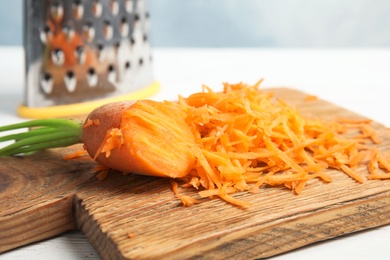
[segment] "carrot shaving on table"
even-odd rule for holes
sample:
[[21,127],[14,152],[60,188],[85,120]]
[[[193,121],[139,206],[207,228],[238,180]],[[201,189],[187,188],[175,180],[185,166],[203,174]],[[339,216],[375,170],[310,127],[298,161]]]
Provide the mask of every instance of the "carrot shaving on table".
[[[202,198],[217,196],[228,202],[241,207],[247,207],[251,204],[232,197],[234,193],[241,191],[258,192],[260,187],[264,185],[283,185],[298,194],[302,193],[309,180],[316,178],[329,183],[334,179],[325,171],[329,169],[339,169],[359,183],[363,183],[366,178],[355,169],[365,163],[370,149],[365,143],[370,141],[375,144],[381,143],[374,129],[369,126],[372,120],[364,119],[354,119],[340,118],[332,122],[319,119],[303,117],[296,108],[288,105],[281,100],[275,99],[271,92],[264,92],[259,90],[260,81],[253,86],[241,83],[235,84],[224,83],[224,91],[215,93],[211,88],[204,86],[202,92],[193,94],[186,98],[179,96],[177,106],[187,114],[186,121],[191,128],[197,141],[197,146],[192,148],[197,160],[189,174],[181,179],[184,183],[181,187],[195,187]],[[369,178],[377,178],[378,161],[388,172],[390,168],[390,163],[379,154],[377,160],[368,164],[371,174]],[[354,137],[348,137],[344,134],[360,128],[361,134]],[[389,175],[383,175],[384,179]]]
[[318,99],[318,97],[314,95],[308,95],[304,97],[304,100],[307,102],[317,101]]
[[343,118],[337,118],[336,121],[340,123],[347,124],[368,124],[372,122],[372,121],[373,120],[364,118],[362,119]]
[[135,233],[128,233],[127,236],[129,238],[134,238],[136,236]]
[[96,178],[100,181],[104,180],[109,174],[110,171],[108,170],[102,170],[104,171],[100,171],[96,176]]
[[390,172],[390,158],[388,158],[384,155],[383,154],[379,154],[378,156],[378,160],[380,167],[384,169],[389,172]]
[[189,196],[185,195],[183,196],[180,197],[180,198],[183,205],[188,207],[189,206],[193,206],[191,205],[195,204],[199,203],[199,201]]
[[79,150],[71,154],[65,155],[64,158],[65,160],[69,160],[80,157],[88,155],[88,152],[85,150]]
[[178,187],[178,183],[176,181],[172,180],[170,180],[170,182],[172,190],[177,198],[179,197]]
[[100,164],[96,166],[95,166],[93,170],[96,174],[97,172],[96,178],[100,181],[104,180],[109,174],[111,169],[110,168]]

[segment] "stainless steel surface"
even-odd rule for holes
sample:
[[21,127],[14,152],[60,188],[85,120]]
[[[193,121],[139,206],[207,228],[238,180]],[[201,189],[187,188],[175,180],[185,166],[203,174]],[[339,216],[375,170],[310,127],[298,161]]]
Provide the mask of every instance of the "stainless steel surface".
[[31,107],[39,107],[68,104],[115,96],[128,93],[150,85],[153,81],[152,56],[149,40],[150,26],[150,19],[145,0],[24,0],[24,35],[26,86],[25,105]]

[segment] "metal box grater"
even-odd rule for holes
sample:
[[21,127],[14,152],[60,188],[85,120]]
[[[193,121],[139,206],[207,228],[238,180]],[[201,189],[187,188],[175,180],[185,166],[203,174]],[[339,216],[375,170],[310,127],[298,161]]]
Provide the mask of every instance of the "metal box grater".
[[24,35],[26,86],[25,107],[30,108],[35,108],[67,105],[120,96],[153,86],[152,59],[151,47],[149,43],[150,21],[149,13],[146,7],[146,0],[24,0]]

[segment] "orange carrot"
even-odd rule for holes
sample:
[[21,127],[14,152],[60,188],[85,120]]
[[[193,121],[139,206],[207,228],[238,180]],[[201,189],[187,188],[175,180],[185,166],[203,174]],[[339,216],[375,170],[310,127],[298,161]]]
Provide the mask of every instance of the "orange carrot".
[[191,168],[195,161],[195,157],[191,148],[195,145],[195,139],[190,129],[184,121],[184,114],[173,103],[167,102],[158,102],[147,100],[143,100],[135,102],[127,102],[111,103],[98,108],[91,112],[87,119],[94,120],[98,119],[101,124],[83,128],[83,141],[90,155],[98,162],[109,167],[120,171],[127,172],[164,177],[182,177],[186,175]]

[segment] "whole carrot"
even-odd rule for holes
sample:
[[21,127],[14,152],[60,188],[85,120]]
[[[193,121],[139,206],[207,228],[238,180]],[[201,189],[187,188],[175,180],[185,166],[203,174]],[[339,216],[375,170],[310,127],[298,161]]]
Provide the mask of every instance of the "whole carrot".
[[0,127],[0,132],[30,127],[30,131],[0,137],[0,142],[14,140],[14,143],[0,149],[0,156],[8,156],[29,153],[49,148],[69,146],[78,143],[83,143],[86,150],[97,162],[112,169],[126,172],[130,172],[147,175],[167,177],[184,177],[192,167],[196,159],[191,149],[195,144],[195,138],[184,119],[184,114],[168,102],[157,102],[149,100],[141,100],[137,101],[126,101],[106,104],[96,109],[89,114],[85,121],[66,119],[53,119],[33,120],[16,124]]

